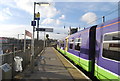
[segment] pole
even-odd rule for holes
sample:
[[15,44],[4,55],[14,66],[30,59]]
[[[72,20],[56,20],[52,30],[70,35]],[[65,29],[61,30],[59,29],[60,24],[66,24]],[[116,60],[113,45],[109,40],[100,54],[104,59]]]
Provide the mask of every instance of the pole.
[[19,39],[19,33],[18,35],[18,41]]
[[45,31],[44,34],[44,43],[43,48],[45,51]]
[[104,24],[105,20],[105,16],[102,17],[102,21]]
[[31,58],[32,56],[31,67],[31,71],[33,74],[34,70],[34,35],[35,27],[33,27],[33,31],[32,44],[32,48],[31,49],[32,53]]
[[[4,54],[3,53],[2,45],[2,41],[1,40],[0,47],[0,55]],[[2,69],[0,69],[0,81],[2,81]],[[2,57],[4,56],[0,56],[0,65],[2,65],[3,58],[2,60]]]
[[34,21],[35,19],[35,10],[36,2],[34,2]]
[[[19,46],[19,33],[18,36],[17,47]],[[17,50],[18,50],[18,49],[17,48]]]
[[15,74],[14,73],[14,58],[16,53],[15,52],[15,44],[13,44],[12,47],[13,47],[12,50],[13,51],[12,58],[12,78],[13,78]]
[[[37,28],[39,28],[39,19],[37,19]],[[37,40],[39,40],[39,31],[37,31]]]
[[24,53],[26,49],[26,32],[24,35]]
[[[31,62],[31,73],[35,72],[34,71],[34,38],[35,26],[33,26],[33,31],[32,42],[31,53],[32,51],[31,59],[32,57]],[[34,2],[34,16],[33,20],[35,21],[35,8],[36,2]]]

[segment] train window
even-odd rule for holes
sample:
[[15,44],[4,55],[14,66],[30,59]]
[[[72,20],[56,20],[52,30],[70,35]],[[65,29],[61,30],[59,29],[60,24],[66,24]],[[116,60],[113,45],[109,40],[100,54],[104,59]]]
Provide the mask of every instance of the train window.
[[70,49],[74,49],[73,48],[74,39],[70,39],[69,44],[70,42],[69,47]]
[[61,47],[64,47],[64,41],[61,42]]
[[60,41],[60,47],[64,47],[64,41]]
[[61,47],[64,47],[64,44],[61,44]]
[[81,39],[80,38],[76,38],[75,43],[75,50],[80,51],[81,43]]
[[116,40],[120,40],[120,35],[119,37],[120,33],[120,32],[116,33],[109,33],[104,36],[104,41],[111,41]]
[[60,40],[57,41],[57,45],[60,49]]
[[72,49],[73,48],[73,44],[70,44],[69,48]]
[[74,41],[74,39],[70,39],[70,41],[68,42],[73,43]]
[[120,61],[120,57],[119,59],[120,55],[120,37],[117,35],[120,34],[120,32],[115,32],[113,33],[106,34],[104,35],[103,48],[103,57],[114,60],[119,61]]

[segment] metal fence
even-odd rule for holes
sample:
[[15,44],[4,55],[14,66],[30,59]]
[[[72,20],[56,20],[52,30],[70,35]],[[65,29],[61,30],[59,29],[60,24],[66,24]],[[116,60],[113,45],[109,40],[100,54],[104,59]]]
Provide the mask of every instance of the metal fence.
[[[15,56],[18,56],[22,58],[23,59],[22,63],[23,71],[25,69],[26,65],[30,64],[31,56],[31,49],[26,49],[25,53],[23,50],[17,51],[15,51],[11,53],[2,54],[0,55],[0,59],[3,59],[1,60],[3,61],[0,60],[1,64],[0,62],[0,66],[6,63],[10,65],[11,66],[11,70],[10,70],[6,72],[5,73],[2,69],[2,79],[13,79],[14,76],[18,74],[17,73],[15,70],[15,61],[14,60]],[[35,51],[35,57],[42,51],[43,47],[43,41],[38,41],[40,42],[36,41],[35,44],[35,49],[34,47]]]

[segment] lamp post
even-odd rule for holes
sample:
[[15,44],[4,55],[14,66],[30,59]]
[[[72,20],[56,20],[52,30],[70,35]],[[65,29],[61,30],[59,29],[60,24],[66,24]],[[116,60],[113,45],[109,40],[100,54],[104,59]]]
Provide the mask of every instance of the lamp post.
[[[35,10],[36,4],[40,6],[47,6],[51,5],[47,2],[34,2],[34,20],[38,19],[37,20],[37,28],[39,28],[39,25],[40,15],[39,11],[36,15]],[[37,40],[39,40],[39,31],[37,31]],[[36,18],[36,16],[37,16],[37,17]]]
[[[31,65],[31,71],[33,74],[34,68],[34,35],[36,23],[35,20],[36,20],[35,16],[35,12],[36,4],[38,4],[40,6],[47,6],[51,5],[47,2],[34,2],[34,16],[32,25],[33,27],[33,32],[32,41],[32,45],[31,49],[32,53],[31,58],[32,56]],[[39,34],[38,33],[38,35],[39,35]]]
[[18,40],[17,44],[19,47],[19,36],[21,35],[25,35],[23,34],[18,34]]
[[24,35],[24,34],[18,34],[18,39],[19,41],[19,37],[20,35]]

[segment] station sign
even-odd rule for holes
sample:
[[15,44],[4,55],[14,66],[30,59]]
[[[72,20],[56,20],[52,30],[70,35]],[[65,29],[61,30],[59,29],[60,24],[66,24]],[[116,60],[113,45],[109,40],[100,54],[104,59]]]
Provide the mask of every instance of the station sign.
[[36,15],[35,13],[35,20],[40,20],[40,15],[39,11]]
[[40,31],[47,32],[53,32],[53,28],[36,28],[36,31]]
[[31,26],[36,26],[36,21],[31,21]]

